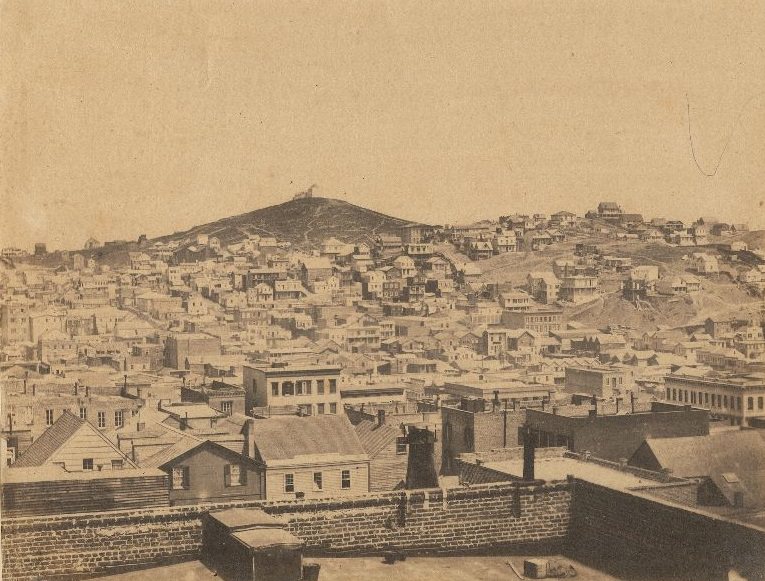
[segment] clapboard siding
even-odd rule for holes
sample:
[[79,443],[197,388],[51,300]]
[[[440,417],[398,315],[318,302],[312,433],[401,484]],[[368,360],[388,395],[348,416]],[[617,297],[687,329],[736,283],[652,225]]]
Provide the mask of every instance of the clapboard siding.
[[117,450],[88,424],[83,424],[72,437],[63,444],[50,458],[50,463],[64,463],[67,470],[72,471],[82,470],[82,463],[84,458],[92,458],[94,467],[96,471],[100,465],[103,470],[111,470],[111,460],[124,460],[124,456]]
[[2,488],[2,512],[4,517],[30,516],[145,508],[169,506],[167,476],[139,476],[137,477],[103,478],[87,480],[66,480],[34,482],[5,483]]

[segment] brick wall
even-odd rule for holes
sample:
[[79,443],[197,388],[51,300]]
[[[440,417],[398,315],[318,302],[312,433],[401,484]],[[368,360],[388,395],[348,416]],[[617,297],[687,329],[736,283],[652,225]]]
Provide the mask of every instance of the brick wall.
[[736,568],[748,579],[760,579],[765,569],[765,530],[736,523],[655,497],[643,493],[617,491],[575,479],[572,483],[572,504],[570,550],[575,557],[605,569],[620,567],[616,575],[636,575],[640,578],[693,579],[727,579],[729,569]]
[[373,554],[390,545],[418,552],[455,552],[492,549],[510,545],[563,542],[568,532],[571,499],[569,482],[540,486],[520,486],[512,484],[487,485],[443,491],[438,489],[363,495],[353,499],[262,502],[256,501],[135,511],[50,517],[12,518],[3,520],[3,577],[20,581],[36,579],[71,579],[149,566],[162,562],[198,558],[201,550],[203,517],[208,511],[236,506],[260,507],[285,521],[289,530],[305,540],[307,555],[345,554],[350,555]]

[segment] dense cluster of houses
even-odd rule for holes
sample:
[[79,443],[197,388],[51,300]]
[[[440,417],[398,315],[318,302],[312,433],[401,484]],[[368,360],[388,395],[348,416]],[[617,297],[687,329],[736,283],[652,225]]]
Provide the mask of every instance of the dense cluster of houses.
[[[519,445],[518,427],[530,424],[540,446],[565,447],[573,454],[592,453],[616,463],[646,445],[656,455],[650,436],[709,438],[710,424],[754,428],[765,426],[765,342],[762,319],[707,320],[706,324],[645,333],[619,326],[620,320],[596,329],[571,321],[568,308],[601,297],[603,276],[619,278],[623,296],[640,302],[654,295],[702,292],[701,278],[718,274],[719,262],[742,248],[691,253],[687,258],[688,273],[664,277],[657,267],[601,252],[596,243],[583,238],[567,257],[550,260],[549,269],[527,272],[521,285],[485,284],[474,264],[457,260],[442,247],[449,244],[475,261],[506,252],[530,251],[578,237],[585,225],[643,223],[606,202],[589,222],[570,213],[502,217],[499,224],[436,229],[415,224],[367,240],[347,241],[329,237],[315,248],[298,248],[274,238],[252,235],[232,243],[210,234],[196,234],[183,241],[145,241],[120,268],[100,264],[85,252],[68,254],[67,263],[51,269],[21,262],[0,271],[0,376],[2,380],[1,449],[12,483],[67,489],[77,474],[88,480],[142,478],[161,483],[156,502],[178,504],[221,499],[343,496],[415,486],[412,475],[436,474],[438,478],[459,477],[468,456]],[[597,438],[613,438],[614,423],[579,424],[579,417],[636,416],[641,426],[622,447],[594,449]],[[8,509],[21,513],[37,510],[15,497]],[[414,441],[430,445],[431,455],[409,454]],[[74,499],[64,513],[83,509]],[[755,275],[745,274],[741,281],[755,285]],[[640,462],[655,462],[644,448]],[[101,246],[91,238],[85,250]]]

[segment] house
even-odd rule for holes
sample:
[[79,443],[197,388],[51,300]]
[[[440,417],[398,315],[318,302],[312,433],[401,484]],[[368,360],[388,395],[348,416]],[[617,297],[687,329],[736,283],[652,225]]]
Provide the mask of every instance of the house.
[[502,308],[511,311],[525,311],[532,307],[532,297],[528,294],[519,290],[508,292],[500,294],[499,301]]
[[68,411],[64,411],[60,417],[38,438],[23,452],[12,466],[20,468],[47,466],[58,466],[69,472],[115,470],[126,468],[136,468],[135,464],[129,459],[100,431],[86,420],[81,419]]
[[666,471],[677,477],[704,479],[699,489],[698,504],[760,509],[765,508],[765,439],[759,430],[736,430],[713,433],[706,435],[675,438],[647,438],[629,459],[629,466],[655,471]]
[[597,217],[606,220],[620,220],[623,213],[623,211],[617,203],[613,202],[602,202],[598,204],[597,213]]
[[710,275],[719,273],[719,264],[716,256],[705,253],[693,253],[689,261],[689,268],[693,271],[701,275]]
[[642,266],[637,266],[631,269],[627,278],[623,283],[622,288],[624,297],[628,300],[636,300],[640,299],[644,300],[655,292],[658,279],[659,279],[659,272],[657,266],[644,265]]
[[468,250],[469,257],[473,260],[481,260],[489,258],[493,255],[494,251],[491,243],[487,241],[476,240],[470,243]]
[[579,302],[586,301],[596,296],[598,292],[598,277],[586,275],[565,276],[561,281],[559,293],[560,299],[572,302]]
[[168,475],[168,492],[171,505],[194,504],[201,502],[215,502],[246,499],[259,500],[265,498],[265,469],[260,462],[232,450],[219,443],[194,436],[190,434],[184,434],[178,441],[141,462],[142,467],[160,469]]
[[565,228],[570,227],[575,225],[578,219],[575,213],[567,211],[560,211],[551,215],[550,222],[554,225],[560,228]]
[[535,300],[544,304],[549,304],[553,303],[557,300],[560,289],[560,281],[552,272],[532,272],[527,275],[527,286],[530,293]]
[[312,257],[303,259],[301,264],[300,275],[301,280],[306,287],[317,280],[324,280],[331,276],[333,272],[333,266],[330,260],[326,255],[321,257]]
[[511,252],[515,252],[517,249],[517,240],[514,232],[507,233],[505,232],[498,232],[493,237],[491,242],[494,255],[495,254],[501,254]]
[[401,272],[401,278],[405,279],[414,276],[416,273],[416,269],[414,259],[408,256],[403,255],[396,258],[393,262],[393,266]]
[[369,492],[370,486],[370,460],[356,432],[344,414],[308,417],[278,416],[252,422],[249,433],[252,457],[265,468],[265,498],[269,500],[353,496]]
[[406,478],[408,459],[408,444],[405,432],[400,428],[385,422],[385,410],[379,408],[377,417],[363,414],[367,417],[355,424],[354,428],[364,449],[370,460],[369,476],[370,492],[387,491],[402,488]]

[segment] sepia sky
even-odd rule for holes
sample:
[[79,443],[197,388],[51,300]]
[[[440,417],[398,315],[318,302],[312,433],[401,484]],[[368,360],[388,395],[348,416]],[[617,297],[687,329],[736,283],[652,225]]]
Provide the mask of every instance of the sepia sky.
[[[27,247],[44,240],[52,248],[79,248],[90,235],[101,240],[159,235],[283,201],[315,181],[318,195],[343,199],[401,217],[435,223],[453,223],[519,211],[587,210],[603,199],[620,202],[628,211],[690,218],[708,214],[765,228],[765,3],[524,1],[468,2],[262,2],[5,0],[0,6],[0,92],[2,155],[0,169],[0,244]],[[697,167],[689,144],[687,102],[690,108]]]

